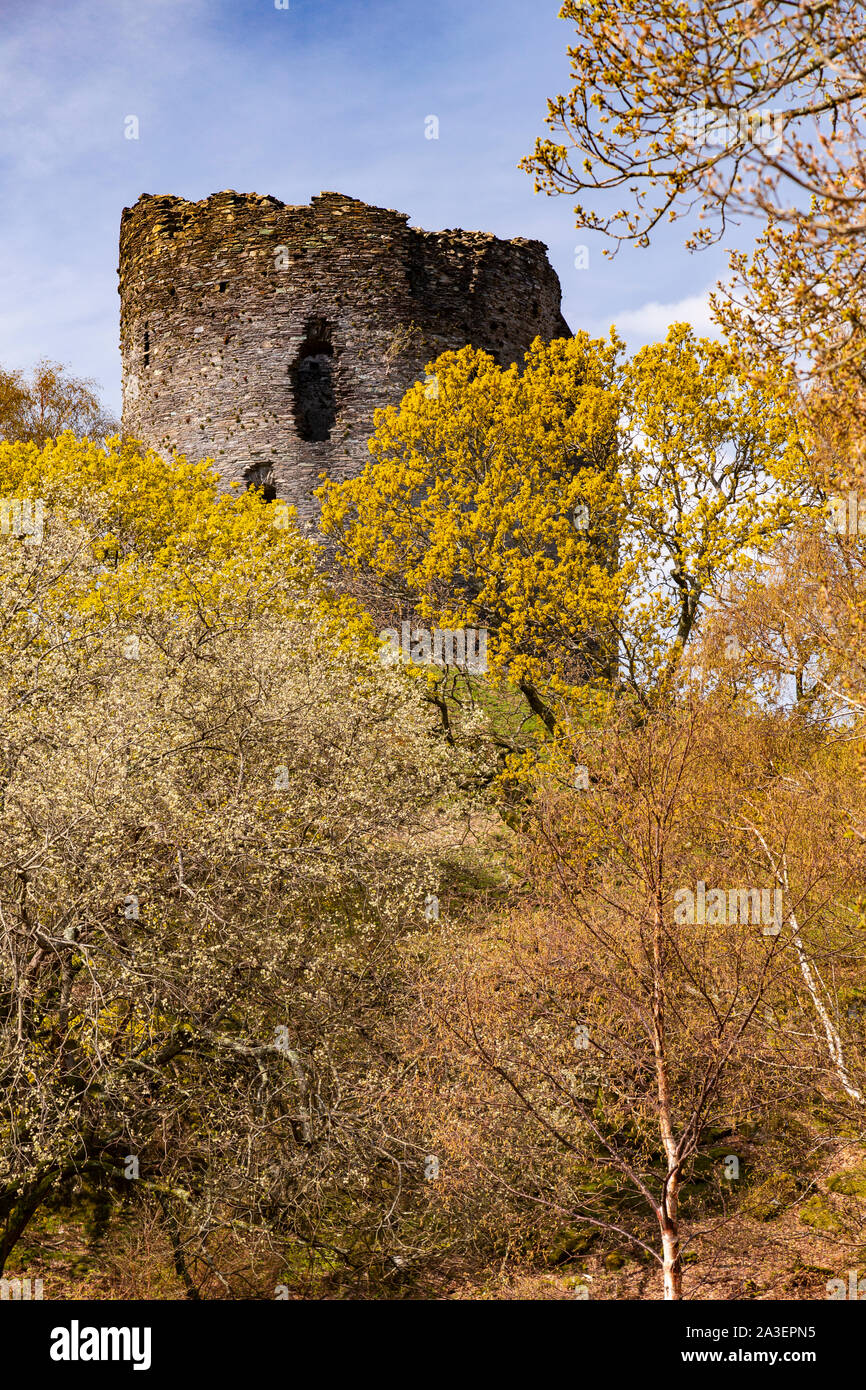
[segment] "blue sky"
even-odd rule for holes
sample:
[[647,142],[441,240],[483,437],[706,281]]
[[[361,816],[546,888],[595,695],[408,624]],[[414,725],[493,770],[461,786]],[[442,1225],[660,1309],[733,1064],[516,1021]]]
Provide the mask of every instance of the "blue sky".
[[[197,199],[224,188],[268,194],[298,204],[327,189],[409,213],[411,223],[429,229],[461,227],[544,240],[562,283],[564,313],[571,327],[606,333],[613,321],[633,348],[663,335],[668,322],[681,317],[710,333],[705,293],[726,271],[724,252],[685,253],[682,225],[667,230],[650,250],[624,248],[612,262],[602,257],[603,239],[575,232],[570,200],[533,194],[531,178],[515,166],[543,131],[546,98],[567,87],[570,25],[557,17],[557,0],[293,0],[286,11],[265,0],[0,0],[0,366],[27,368],[44,355],[98,380],[108,403],[119,410],[117,239],[121,210],[144,192]],[[131,114],[139,119],[139,140],[124,138],[124,121]],[[589,268],[574,268],[576,244],[589,246]],[[425,139],[426,116],[439,117],[439,140]]]

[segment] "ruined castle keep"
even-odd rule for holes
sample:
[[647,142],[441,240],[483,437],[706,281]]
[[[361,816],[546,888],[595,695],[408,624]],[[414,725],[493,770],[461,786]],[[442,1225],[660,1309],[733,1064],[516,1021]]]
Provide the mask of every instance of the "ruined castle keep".
[[408,226],[408,215],[375,207],[336,193],[322,193],[307,206],[288,206],[271,197],[225,191],[193,204],[178,197],[145,195],[121,216],[120,277],[124,431],[164,454],[174,450],[194,461],[210,456],[225,482],[238,481],[293,503],[304,521],[314,521],[319,507],[313,495],[322,473],[339,480],[358,474],[370,457],[366,446],[376,408],[397,402],[437,354],[469,344],[490,351],[501,365],[520,360],[536,335],[548,339],[571,334],[560,312],[561,289],[542,243],[521,238],[505,241],[485,233],[450,230],[434,233]]

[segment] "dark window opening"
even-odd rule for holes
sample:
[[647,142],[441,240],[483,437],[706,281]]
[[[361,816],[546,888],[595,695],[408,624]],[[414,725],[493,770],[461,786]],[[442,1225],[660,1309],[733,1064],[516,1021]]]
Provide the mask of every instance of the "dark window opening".
[[333,347],[331,339],[331,327],[324,319],[313,319],[308,324],[305,338],[291,372],[296,426],[300,439],[307,441],[320,442],[329,440],[336,419],[337,411],[333,380]]
[[244,480],[248,489],[261,489],[265,502],[272,502],[276,500],[277,496],[271,465],[267,463],[258,463],[250,466],[244,471]]
[[143,363],[144,367],[148,367],[150,364],[150,340],[149,327],[146,323],[144,331],[144,338]]

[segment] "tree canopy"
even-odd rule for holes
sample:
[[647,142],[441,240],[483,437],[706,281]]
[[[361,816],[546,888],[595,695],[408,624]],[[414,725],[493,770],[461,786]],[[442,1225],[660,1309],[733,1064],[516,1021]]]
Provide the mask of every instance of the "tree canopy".
[[470,348],[444,354],[427,369],[436,391],[418,382],[398,406],[378,413],[370,448],[373,459],[359,478],[323,487],[323,531],[337,540],[337,555],[387,610],[403,609],[445,627],[488,627],[492,668],[520,687],[536,712],[549,713],[552,701],[623,681],[644,699],[673,679],[703,604],[813,501],[799,430],[782,393],[748,384],[730,351],[675,324],[665,340],[626,360],[620,339],[591,339],[585,334],[532,346],[523,368],[500,369],[489,355]]

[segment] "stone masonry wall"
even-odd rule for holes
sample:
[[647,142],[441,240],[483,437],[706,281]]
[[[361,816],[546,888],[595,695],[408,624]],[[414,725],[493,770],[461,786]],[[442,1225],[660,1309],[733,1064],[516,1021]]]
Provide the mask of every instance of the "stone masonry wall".
[[312,494],[322,472],[339,479],[356,475],[366,463],[375,407],[396,403],[438,353],[470,343],[491,352],[502,365],[519,360],[536,335],[546,339],[571,335],[560,311],[561,288],[541,242],[456,230],[431,233],[408,226],[408,216],[333,193],[322,193],[307,206],[288,206],[271,197],[225,191],[193,204],[177,197],[144,195],[122,215],[120,242],[121,335],[124,431],[163,453],[174,450],[196,460],[211,456],[224,480],[265,485],[266,495],[291,501],[305,521],[315,521],[318,506]]

